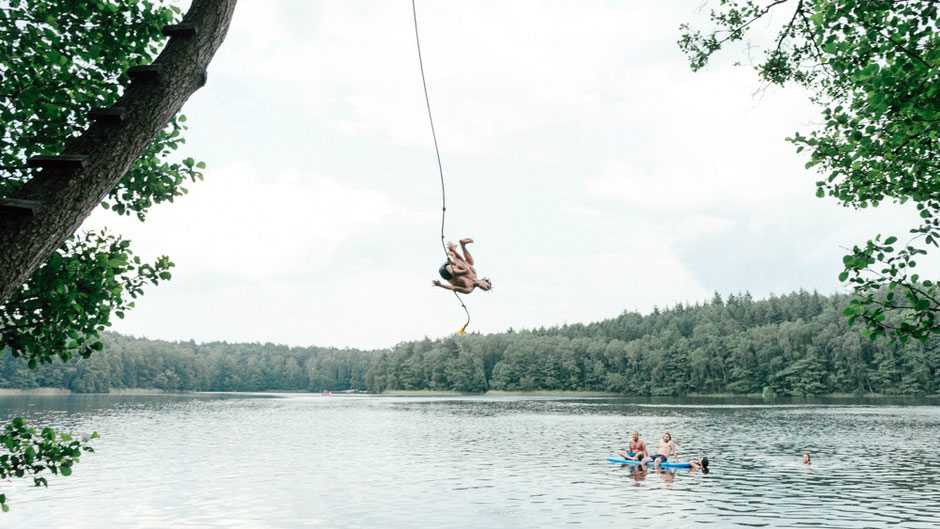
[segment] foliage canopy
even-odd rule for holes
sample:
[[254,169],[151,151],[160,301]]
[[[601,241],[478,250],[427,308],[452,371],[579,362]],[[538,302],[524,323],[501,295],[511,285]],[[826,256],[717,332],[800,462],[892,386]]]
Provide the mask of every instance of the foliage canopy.
[[597,391],[636,395],[682,395],[692,393],[815,395],[837,393],[922,395],[940,393],[940,343],[869,341],[850,328],[841,313],[848,298],[844,295],[828,297],[802,291],[755,302],[748,294],[714,298],[708,305],[680,306],[646,315],[629,313],[601,322],[534,330],[405,342],[388,349],[369,351],[259,344],[171,342],[131,338],[110,333],[103,335],[104,351],[85,361],[44,365],[32,371],[13,359],[0,359],[0,385],[19,388],[62,387],[77,392],[99,392],[127,388],[156,388],[168,391],[359,390],[421,390],[475,392],[494,390],[525,391]]
[[[180,9],[166,0],[93,0],[78,2],[47,0],[7,0],[0,7],[0,198],[11,195],[36,174],[25,163],[31,156],[61,153],[66,144],[90,126],[89,109],[112,106],[128,81],[125,71],[131,66],[151,63],[164,41],[160,28],[179,19]],[[73,236],[46,261],[11,298],[0,305],[0,352],[24,359],[30,369],[59,357],[65,361],[76,355],[86,358],[103,348],[99,334],[111,325],[112,314],[122,318],[146,285],[169,279],[172,262],[165,256],[147,264],[132,253],[129,242],[102,230]],[[119,215],[134,215],[143,222],[152,205],[171,201],[186,193],[185,183],[201,179],[204,164],[190,158],[170,160],[184,142],[185,116],[179,114],[167,125],[101,204]],[[7,424],[0,438],[0,478],[17,477],[47,471],[68,475],[80,452],[91,448],[47,428],[38,433],[18,418]],[[0,503],[6,511],[6,496],[0,493]],[[45,484],[45,478],[36,477],[36,485]]]
[[[860,321],[866,324],[865,334],[873,338],[884,335],[904,341],[912,338],[924,341],[932,333],[940,333],[940,297],[934,281],[922,280],[914,271],[918,258],[940,242],[940,181],[936,177],[940,162],[940,43],[938,3],[930,0],[870,1],[848,0],[720,0],[709,15],[713,28],[704,33],[683,24],[679,45],[688,57],[693,70],[704,68],[715,53],[734,42],[743,40],[759,20],[782,16],[783,21],[773,42],[754,67],[763,82],[780,85],[796,83],[810,89],[812,101],[821,108],[821,125],[807,133],[798,132],[787,140],[810,155],[806,167],[813,168],[826,178],[817,182],[817,196],[831,196],[847,207],[864,208],[889,200],[898,203],[914,203],[918,213],[916,225],[911,228],[909,240],[880,235],[852,248],[844,260],[840,281],[848,281],[855,294],[845,312],[851,322]],[[889,313],[901,314],[901,319],[888,318]]]

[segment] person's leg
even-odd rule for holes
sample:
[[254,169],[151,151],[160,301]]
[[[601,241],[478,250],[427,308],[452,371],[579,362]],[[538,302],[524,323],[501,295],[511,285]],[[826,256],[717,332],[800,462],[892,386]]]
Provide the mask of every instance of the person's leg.
[[457,246],[452,243],[448,243],[447,247],[449,252],[447,253],[455,255],[457,259],[459,259],[465,263],[467,267],[472,269],[472,265],[474,264],[472,256],[467,252],[466,245],[468,242],[472,242],[472,239],[465,238],[460,240],[460,247],[463,255],[457,252]]
[[448,257],[455,271],[459,273],[459,275],[465,275],[470,273],[473,269],[463,259],[459,254],[453,251],[448,251]]
[[658,454],[654,459],[654,468],[657,472],[660,469],[659,466],[662,458]]
[[621,450],[619,453],[623,459],[632,459],[626,451]]
[[451,260],[455,260],[464,261],[463,257],[457,250],[458,246],[452,242],[448,242],[446,246],[447,248],[447,255]]
[[477,281],[477,276],[474,267],[467,263],[460,254],[454,251],[448,251],[448,258],[452,261],[454,269],[458,273],[455,275],[462,275],[467,277],[473,281]]
[[475,264],[473,259],[471,255],[467,250],[466,245],[471,243],[474,241],[470,238],[465,238],[460,240],[460,244],[464,257],[465,261],[471,266]]

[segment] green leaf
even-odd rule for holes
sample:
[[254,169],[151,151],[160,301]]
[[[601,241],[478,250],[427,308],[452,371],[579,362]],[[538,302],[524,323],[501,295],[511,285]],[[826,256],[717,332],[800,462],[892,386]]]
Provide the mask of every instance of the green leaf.
[[[925,235],[893,257],[895,237],[886,238],[885,249],[870,248],[868,254],[845,257],[845,268],[858,273],[852,280],[856,293],[867,296],[880,291],[892,281],[904,280],[905,272],[917,264],[911,257],[927,251],[919,246],[940,247],[940,236],[930,228],[940,226],[940,180],[936,178],[938,129],[936,117],[940,86],[936,81],[936,56],[927,51],[937,49],[937,2],[799,2],[793,17],[778,18],[777,2],[758,2],[751,0],[722,0],[711,3],[705,29],[695,29],[689,23],[681,26],[680,48],[689,58],[693,70],[698,70],[728,42],[744,39],[747,31],[773,23],[777,26],[777,35],[754,35],[769,51],[753,67],[764,82],[801,85],[811,103],[816,105],[821,117],[808,130],[792,133],[787,141],[812,151],[806,169],[815,168],[822,176],[815,192],[820,197],[831,196],[844,206],[855,208],[879,207],[886,199],[900,203],[915,202],[921,225],[908,230],[916,236]],[[898,323],[908,323],[890,330],[892,340],[905,336],[923,339],[934,320],[922,314],[897,311]],[[872,338],[888,334],[885,328],[871,333]]]

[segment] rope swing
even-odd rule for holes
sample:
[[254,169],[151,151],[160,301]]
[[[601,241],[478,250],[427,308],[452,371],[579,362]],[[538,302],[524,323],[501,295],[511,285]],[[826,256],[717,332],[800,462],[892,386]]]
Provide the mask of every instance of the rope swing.
[[[416,11],[415,0],[412,0],[413,16],[416,42],[421,75],[428,115],[440,176],[442,204],[441,225],[441,245],[445,255],[446,260],[448,264],[454,264],[449,256],[445,242],[445,236],[444,232],[446,212],[446,200],[445,183],[439,148],[432,115],[422,57],[420,41],[418,31],[418,25]],[[463,326],[456,334],[460,335],[464,334],[471,320],[469,311],[459,294],[455,291],[452,291],[466,314],[467,318],[466,322]]]

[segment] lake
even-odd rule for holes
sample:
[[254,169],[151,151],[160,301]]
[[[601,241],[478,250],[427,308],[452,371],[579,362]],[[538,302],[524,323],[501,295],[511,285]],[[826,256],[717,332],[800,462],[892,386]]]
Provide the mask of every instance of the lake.
[[[937,400],[903,401],[806,400],[768,404],[758,399],[670,399],[478,397],[409,397],[217,394],[140,396],[94,395],[0,397],[0,419],[21,415],[35,425],[51,425],[79,434],[97,430],[103,437],[93,442],[96,453],[83,456],[71,477],[50,477],[48,489],[30,487],[25,482],[1,483],[12,511],[0,516],[0,527],[243,528],[508,528],[576,526],[585,527],[937,527],[940,514],[940,407]],[[683,459],[708,455],[712,472],[638,472],[604,461],[622,447],[632,429],[638,429],[653,451],[664,431],[671,432]],[[813,453],[813,466],[801,465],[800,453]]]

